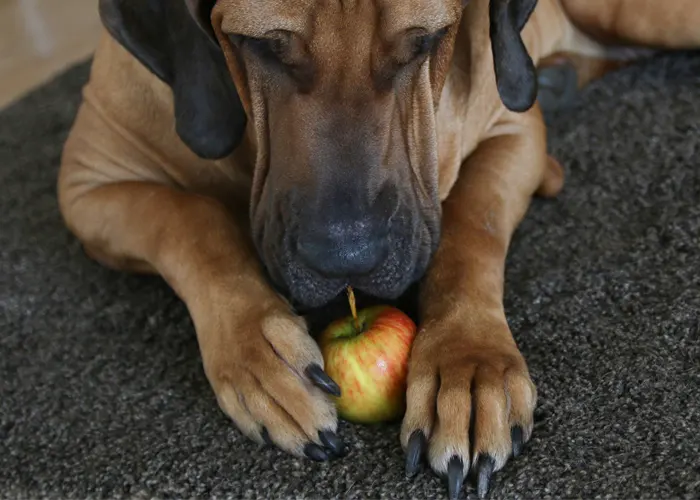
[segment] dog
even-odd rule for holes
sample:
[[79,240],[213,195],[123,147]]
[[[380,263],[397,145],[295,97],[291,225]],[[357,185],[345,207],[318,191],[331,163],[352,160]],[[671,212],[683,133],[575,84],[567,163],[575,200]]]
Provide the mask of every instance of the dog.
[[534,196],[555,197],[565,182],[561,165],[547,154],[543,101],[556,105],[562,89],[539,85],[566,64],[576,70],[575,89],[644,53],[629,49],[690,49],[700,47],[700,3],[692,0],[279,0],[100,0],[99,9],[104,28],[78,112],[63,151],[58,182],[59,207],[65,223],[91,258],[113,269],[160,275],[187,306],[195,328],[204,371],[220,407],[249,439],[274,445],[295,456],[324,461],[345,455],[331,396],[340,394],[337,384],[325,374],[322,356],[298,310],[326,305],[350,286],[380,300],[394,300],[418,283],[420,328],[411,351],[404,415],[400,433],[407,475],[415,475],[424,461],[447,481],[449,498],[457,498],[469,472],[474,474],[479,495],[487,495],[491,475],[520,454],[532,434],[537,391],[507,323],[503,303],[504,267],[510,239]]

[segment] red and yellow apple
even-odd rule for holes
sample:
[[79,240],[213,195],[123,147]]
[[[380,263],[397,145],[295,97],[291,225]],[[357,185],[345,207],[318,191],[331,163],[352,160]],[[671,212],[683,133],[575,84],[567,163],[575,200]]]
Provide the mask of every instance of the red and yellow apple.
[[352,316],[336,320],[323,331],[319,338],[319,345],[324,358],[324,370],[341,388],[341,397],[334,398],[340,419],[357,423],[377,423],[401,418],[405,410],[406,381],[409,356],[416,329],[414,322],[400,310],[386,305],[374,306],[355,312],[354,298],[351,294]]

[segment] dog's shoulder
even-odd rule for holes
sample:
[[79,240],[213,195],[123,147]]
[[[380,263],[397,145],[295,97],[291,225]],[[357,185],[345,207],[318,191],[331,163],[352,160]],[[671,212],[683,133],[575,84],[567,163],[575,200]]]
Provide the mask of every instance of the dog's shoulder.
[[441,200],[446,197],[457,177],[461,165],[475,150],[493,125],[506,110],[500,99],[496,85],[495,74],[489,32],[488,1],[476,0],[466,5],[456,40],[451,66],[443,87],[436,119],[439,152],[440,188]]
[[[465,8],[455,46],[454,55],[441,97],[436,124],[438,135],[440,166],[440,195],[442,199],[446,197],[458,175],[461,165],[478,147],[485,140],[509,128],[500,126],[505,122],[517,122],[523,118],[521,114],[509,111],[503,103],[498,93],[489,28],[489,0],[473,0]],[[540,0],[522,33],[523,42],[534,63],[558,50],[572,30],[570,21],[565,15],[559,0]]]
[[224,191],[226,197],[250,181],[246,158],[248,144],[243,144],[241,148],[229,157],[218,160],[202,159],[189,149],[177,134],[174,115],[174,101],[170,87],[150,71],[105,30],[101,36],[93,57],[89,77],[83,89],[83,100],[68,140],[63,161],[87,164],[99,175],[117,179],[138,178],[172,182],[192,191],[213,194],[217,191]]
[[94,54],[89,79],[84,88],[83,93],[85,105],[92,107],[99,114],[109,127],[113,127],[158,149],[165,149],[166,144],[179,149],[183,146],[177,137],[173,128],[173,101],[170,89],[126,50],[108,33],[108,32],[104,31]]

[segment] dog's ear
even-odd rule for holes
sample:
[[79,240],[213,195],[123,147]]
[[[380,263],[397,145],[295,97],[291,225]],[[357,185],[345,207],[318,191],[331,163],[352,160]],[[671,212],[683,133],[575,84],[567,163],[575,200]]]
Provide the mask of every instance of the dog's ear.
[[110,34],[128,51],[160,79],[171,87],[173,95],[176,131],[185,144],[196,154],[202,158],[215,159],[227,156],[240,144],[245,130],[247,119],[235,86],[228,71],[223,54],[216,41],[209,19],[209,13],[214,2],[209,0],[99,0],[99,12],[103,23]]
[[534,105],[537,95],[537,77],[533,61],[528,53],[520,34],[537,4],[537,0],[490,0],[490,34],[497,85],[500,97],[505,106],[512,111],[523,112],[529,109]]

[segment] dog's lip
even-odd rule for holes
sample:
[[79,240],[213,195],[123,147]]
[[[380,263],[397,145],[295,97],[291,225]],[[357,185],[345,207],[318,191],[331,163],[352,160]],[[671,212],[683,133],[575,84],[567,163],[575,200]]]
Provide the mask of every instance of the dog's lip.
[[372,275],[357,277],[349,277],[341,279],[330,279],[319,276],[314,277],[324,282],[324,289],[328,291],[324,296],[312,301],[307,301],[299,300],[291,290],[287,289],[284,295],[299,313],[303,313],[328,306],[338,300],[346,300],[348,287],[352,287],[359,295],[371,298],[376,301],[381,301],[394,300],[404,292],[406,287],[402,286],[397,286],[397,293],[386,296],[376,295],[375,291],[374,281],[375,277]]
[[[401,296],[414,281],[413,277],[417,270],[409,272],[411,279],[400,279],[401,283],[394,283],[390,286],[377,286],[377,275],[372,273],[366,275],[335,278],[327,277],[303,266],[303,273],[314,282],[322,285],[320,294],[306,295],[304,291],[286,282],[282,285],[283,295],[299,314],[305,314],[310,311],[321,309],[339,300],[347,300],[347,290],[350,285],[359,295],[381,302],[392,301]],[[411,266],[415,266],[418,262],[412,262]]]
[[[296,312],[301,315],[307,315],[316,313],[320,311],[324,311],[330,308],[335,310],[336,306],[340,310],[347,309],[348,314],[350,311],[348,301],[347,290],[343,289],[337,294],[331,298],[321,306],[309,307],[311,306],[295,306]],[[388,300],[376,296],[364,290],[352,286],[358,301],[359,299],[365,308],[370,305],[386,304]]]
[[346,281],[339,281],[336,283],[331,284],[328,280],[324,280],[325,290],[330,290],[322,296],[313,296],[314,300],[301,300],[293,295],[296,295],[290,291],[287,293],[288,299],[295,309],[299,312],[308,311],[325,307],[326,306],[338,298],[346,290],[348,285]]

